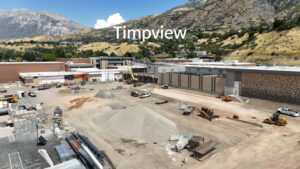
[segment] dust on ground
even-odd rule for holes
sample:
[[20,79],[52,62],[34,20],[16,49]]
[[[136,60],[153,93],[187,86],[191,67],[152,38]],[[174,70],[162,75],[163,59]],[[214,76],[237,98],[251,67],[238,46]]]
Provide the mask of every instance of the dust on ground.
[[[117,82],[107,84],[93,85],[87,86],[96,90],[91,91],[81,92],[74,94],[61,94],[53,89],[41,92],[37,92],[39,100],[45,103],[46,109],[52,112],[56,105],[64,108],[64,120],[67,121],[80,132],[87,136],[99,149],[105,151],[114,163],[118,169],[169,168],[175,169],[220,168],[292,168],[299,169],[300,162],[295,158],[299,156],[300,139],[299,136],[299,118],[286,117],[289,121],[288,127],[279,127],[265,124],[265,128],[261,128],[233,121],[225,118],[234,114],[239,115],[241,119],[262,124],[263,120],[271,115],[275,111],[274,106],[270,106],[266,104],[258,104],[259,101],[250,99],[249,104],[232,103],[226,103],[212,96],[200,93],[170,88],[166,90],[159,89],[157,85],[145,85],[139,89],[150,91],[154,93],[152,97],[145,99],[134,98],[130,96],[130,86]],[[169,155],[165,148],[160,145],[165,144],[171,144],[168,139],[172,134],[186,134],[203,136],[208,140],[213,140],[219,143],[216,151],[211,155],[199,161],[190,157],[191,153],[185,150],[180,153]],[[182,111],[178,108],[184,103],[191,103],[196,106],[204,106],[214,109],[216,114],[220,116],[220,120],[216,122],[212,122],[198,117],[196,111],[189,116],[183,116]],[[122,84],[126,89],[113,91],[115,97],[109,98],[100,98],[94,97],[100,90],[107,90],[112,93],[111,89]],[[70,104],[76,105],[77,102],[84,102],[80,107],[69,109]],[[294,105],[278,104],[275,102],[266,102],[265,103],[286,107]],[[155,102],[166,100],[170,101],[166,104],[156,106]],[[77,98],[96,99],[93,101],[83,101]],[[185,165],[181,161],[187,157],[189,162]],[[44,93],[40,97],[39,93]]]
[[82,98],[77,98],[70,101],[71,104],[74,104],[72,105],[68,108],[69,111],[75,109],[81,108],[86,102],[90,102],[95,101],[93,98],[87,97],[80,97]]

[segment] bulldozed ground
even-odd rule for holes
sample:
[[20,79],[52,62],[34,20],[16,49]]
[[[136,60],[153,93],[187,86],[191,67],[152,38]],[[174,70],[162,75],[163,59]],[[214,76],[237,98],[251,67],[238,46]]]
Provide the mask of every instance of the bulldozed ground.
[[[243,104],[231,102],[227,103],[210,95],[196,92],[171,88],[165,90],[156,85],[145,85],[137,88],[141,90],[150,91],[153,96],[143,99],[130,96],[131,86],[116,82],[108,84],[92,85],[84,86],[93,90],[82,90],[78,93],[59,93],[58,89],[51,89],[43,91],[36,91],[38,101],[44,102],[47,113],[52,114],[55,107],[60,106],[63,110],[64,121],[68,121],[72,127],[85,135],[101,150],[105,151],[117,168],[122,169],[129,168],[133,169],[166,168],[189,168],[193,169],[212,168],[281,168],[300,168],[300,162],[296,159],[300,154],[300,118],[286,117],[289,121],[288,127],[280,127],[264,124],[263,128],[258,127],[234,121],[227,118],[235,114],[239,115],[241,119],[261,124],[264,119],[271,116],[278,107],[290,107],[300,110],[300,106],[254,99],[250,99],[249,103]],[[180,134],[197,135],[205,137],[206,141],[213,140],[219,143],[216,150],[199,160],[189,157],[192,153],[186,150],[172,153],[164,146],[168,144],[173,145],[177,142],[169,142],[169,136]],[[179,108],[184,102],[197,107],[205,106],[212,109],[221,117],[219,121],[212,122],[197,116],[196,110],[189,116],[184,116]],[[169,100],[167,104],[158,105],[154,103]],[[100,97],[95,97],[101,90],[105,90]],[[124,89],[114,90],[121,85]],[[187,163],[181,162],[188,157]],[[115,97],[105,97],[104,94],[110,96]]]

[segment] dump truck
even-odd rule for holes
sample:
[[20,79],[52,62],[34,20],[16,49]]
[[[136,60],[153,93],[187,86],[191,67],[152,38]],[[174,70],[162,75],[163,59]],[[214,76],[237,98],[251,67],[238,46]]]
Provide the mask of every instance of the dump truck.
[[274,113],[272,117],[266,119],[262,122],[269,124],[273,124],[279,126],[286,126],[288,124],[288,120],[284,118],[281,117],[280,114],[276,113]]
[[207,119],[211,121],[214,121],[219,119],[219,116],[218,115],[214,115],[214,111],[210,109],[205,107],[201,107],[201,110],[200,108],[198,109],[200,114],[198,115],[201,117]]

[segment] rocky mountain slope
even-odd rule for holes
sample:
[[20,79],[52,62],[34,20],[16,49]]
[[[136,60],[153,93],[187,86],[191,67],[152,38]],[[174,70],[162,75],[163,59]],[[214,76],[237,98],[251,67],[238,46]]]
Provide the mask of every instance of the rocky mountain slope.
[[45,11],[38,12],[32,11],[26,9],[22,9],[4,10],[0,9],[0,39],[21,38],[25,37],[29,37],[41,35],[55,35],[66,34],[79,29],[86,28],[79,24],[74,22],[63,16]]
[[185,28],[189,29],[200,28],[207,30],[213,30],[233,28],[238,29],[257,25],[262,21],[273,22],[275,18],[294,18],[300,16],[300,0],[189,0],[184,4],[179,6],[160,15],[154,15],[127,22],[128,27],[136,27],[159,28],[160,24],[168,28]]
[[[300,14],[300,0],[189,0],[184,4],[163,13],[134,19],[124,23],[121,25],[126,25],[128,29],[133,28],[148,28],[159,29],[162,24],[166,28],[178,29],[181,28],[191,29],[213,30],[220,31],[225,30],[230,28],[237,29],[245,28],[258,25],[261,21],[273,22],[275,18],[285,18],[289,19],[298,17]],[[87,29],[62,36],[57,36],[52,38],[54,41],[59,40],[73,40],[86,41],[84,40],[93,41],[112,41],[116,40],[115,36],[116,36],[115,30],[111,28],[107,28],[105,29]],[[37,29],[39,33],[35,34],[61,34],[70,32],[72,30],[76,30],[76,28],[66,30],[64,26],[56,26],[48,22],[45,24],[35,24],[43,27],[43,29]],[[22,33],[26,32],[27,29],[20,28],[17,32]],[[9,31],[8,35],[13,36],[9,34],[15,34]],[[0,18],[0,23],[5,23]],[[0,35],[3,35],[2,30],[0,30]],[[60,22],[56,24],[58,25],[64,24]],[[49,36],[47,36],[46,40],[49,40]],[[49,30],[46,28],[52,28]]]

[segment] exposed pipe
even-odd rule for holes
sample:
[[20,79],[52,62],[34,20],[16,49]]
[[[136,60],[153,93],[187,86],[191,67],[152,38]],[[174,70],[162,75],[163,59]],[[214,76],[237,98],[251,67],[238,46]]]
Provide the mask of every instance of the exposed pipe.
[[103,169],[103,167],[93,154],[89,149],[90,148],[86,147],[83,143],[82,146],[84,150],[85,150],[92,159],[96,165],[98,169]]

